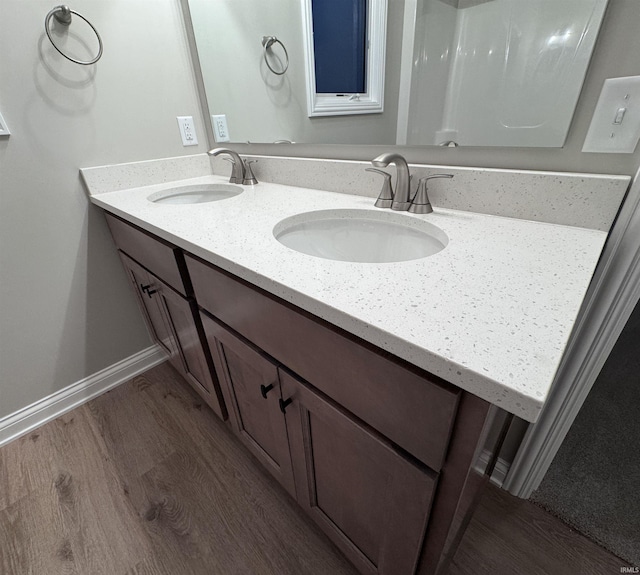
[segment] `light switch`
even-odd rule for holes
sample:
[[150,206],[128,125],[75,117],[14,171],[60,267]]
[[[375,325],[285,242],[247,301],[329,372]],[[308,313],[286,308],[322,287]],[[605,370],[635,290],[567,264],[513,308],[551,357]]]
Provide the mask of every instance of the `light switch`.
[[583,147],[582,152],[607,153],[633,153],[640,138],[640,76],[607,79],[604,83]]
[[622,124],[623,119],[627,109],[623,107],[622,107],[617,110],[616,115],[614,119],[613,124],[618,125]]

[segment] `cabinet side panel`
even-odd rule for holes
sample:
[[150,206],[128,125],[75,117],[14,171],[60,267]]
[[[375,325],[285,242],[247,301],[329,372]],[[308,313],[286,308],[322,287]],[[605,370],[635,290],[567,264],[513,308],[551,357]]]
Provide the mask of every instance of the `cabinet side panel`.
[[206,402],[220,418],[226,419],[226,411],[215,372],[204,341],[201,340],[199,327],[196,323],[200,321],[199,316],[193,312],[192,302],[172,290],[164,284],[159,294],[165,307],[165,311],[174,331],[177,344],[182,357],[184,376],[194,389]]
[[463,528],[467,525],[459,519],[471,509],[477,494],[485,484],[484,476],[472,467],[483,439],[483,429],[489,413],[490,406],[487,402],[468,393],[463,393],[447,458],[441,473],[418,571],[418,575],[441,575],[439,568],[445,552],[454,553],[456,549],[448,548],[446,543],[459,540],[455,532],[456,528]]

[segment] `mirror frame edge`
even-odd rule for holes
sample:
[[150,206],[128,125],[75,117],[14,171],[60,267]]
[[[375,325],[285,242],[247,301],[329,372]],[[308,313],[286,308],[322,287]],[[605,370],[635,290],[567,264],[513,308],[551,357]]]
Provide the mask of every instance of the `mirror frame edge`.
[[187,43],[196,85],[196,89],[202,116],[203,116],[204,128],[206,135],[207,145],[209,149],[215,148],[216,144],[212,125],[210,120],[211,116],[210,109],[208,103],[202,69],[194,31],[192,18],[188,0],[179,0],[184,29],[186,33]]

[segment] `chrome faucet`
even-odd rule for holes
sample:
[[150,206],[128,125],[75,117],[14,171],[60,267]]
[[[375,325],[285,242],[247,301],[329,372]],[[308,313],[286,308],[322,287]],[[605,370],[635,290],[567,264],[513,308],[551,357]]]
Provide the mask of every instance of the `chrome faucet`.
[[226,154],[230,155],[233,164],[232,173],[229,181],[230,183],[243,184],[245,179],[245,165],[243,159],[235,151],[224,148],[216,148],[208,151],[208,154],[215,157],[221,154]]
[[396,187],[391,206],[391,210],[404,211],[408,210],[411,204],[410,197],[410,177],[409,168],[406,161],[402,155],[395,153],[385,153],[372,160],[372,165],[377,168],[386,167],[391,163],[395,163],[397,171]]

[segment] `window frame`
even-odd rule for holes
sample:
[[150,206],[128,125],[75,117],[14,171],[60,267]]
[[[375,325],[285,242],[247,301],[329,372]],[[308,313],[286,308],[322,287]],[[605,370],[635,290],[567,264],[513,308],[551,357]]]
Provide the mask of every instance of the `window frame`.
[[303,23],[305,58],[306,85],[308,112],[308,117],[382,113],[384,109],[384,88],[386,44],[387,0],[368,0],[367,13],[367,32],[366,73],[365,82],[367,90],[365,94],[322,94],[316,92],[315,61],[313,34],[312,0],[303,0]]

